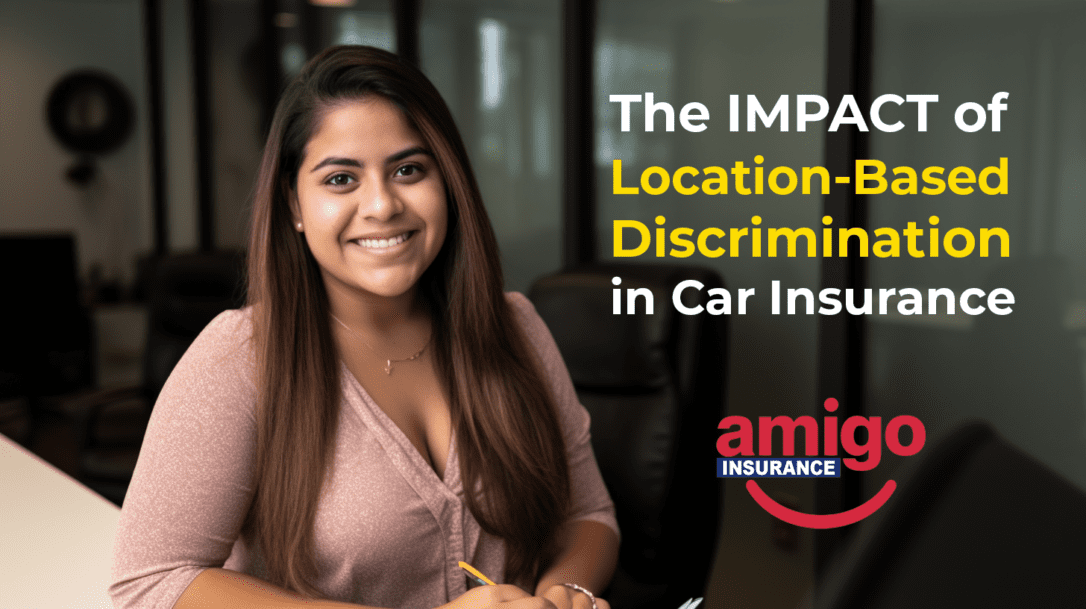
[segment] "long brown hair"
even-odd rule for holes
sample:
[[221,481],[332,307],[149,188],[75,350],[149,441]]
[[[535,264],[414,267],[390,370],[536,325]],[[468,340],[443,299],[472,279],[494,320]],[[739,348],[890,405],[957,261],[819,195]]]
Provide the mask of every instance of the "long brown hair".
[[420,279],[420,292],[433,314],[435,359],[448,394],[466,503],[483,530],[506,541],[506,581],[519,582],[537,578],[549,545],[567,512],[570,497],[568,463],[554,405],[532,353],[504,297],[497,244],[464,148],[451,114],[435,88],[417,68],[387,52],[363,46],[332,47],[311,60],[284,93],[274,115],[255,190],[249,261],[249,296],[252,309],[259,392],[257,410],[256,491],[246,527],[263,556],[269,581],[303,594],[318,597],[313,524],[322,483],[332,456],[340,403],[339,366],[328,318],[328,301],[319,268],[303,237],[293,230],[288,202],[308,143],[327,107],[337,102],[378,95],[396,105],[429,145],[445,182],[449,221],[446,239],[437,258]]

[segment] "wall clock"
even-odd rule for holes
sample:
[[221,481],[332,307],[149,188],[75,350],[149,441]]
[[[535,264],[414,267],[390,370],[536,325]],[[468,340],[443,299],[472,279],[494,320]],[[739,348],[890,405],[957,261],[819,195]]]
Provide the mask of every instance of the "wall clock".
[[128,92],[117,79],[106,73],[95,70],[80,70],[64,76],[53,88],[49,95],[47,103],[47,119],[53,133],[64,146],[76,153],[91,154],[101,154],[111,152],[121,146],[131,134],[134,124],[134,105]]

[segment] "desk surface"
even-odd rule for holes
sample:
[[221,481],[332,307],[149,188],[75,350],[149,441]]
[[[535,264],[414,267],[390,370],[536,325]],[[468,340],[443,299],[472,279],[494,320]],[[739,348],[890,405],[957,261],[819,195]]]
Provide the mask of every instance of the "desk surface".
[[112,607],[107,591],[109,582],[113,540],[119,517],[119,509],[111,503],[21,447],[5,436],[0,435],[0,609],[68,608],[105,609]]

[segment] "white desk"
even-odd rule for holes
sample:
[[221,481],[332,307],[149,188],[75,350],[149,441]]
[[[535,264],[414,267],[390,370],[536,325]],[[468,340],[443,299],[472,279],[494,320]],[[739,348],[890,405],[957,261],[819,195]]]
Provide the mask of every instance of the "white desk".
[[120,510],[114,505],[0,434],[0,609],[107,609],[113,607],[106,592],[109,581],[113,542]]

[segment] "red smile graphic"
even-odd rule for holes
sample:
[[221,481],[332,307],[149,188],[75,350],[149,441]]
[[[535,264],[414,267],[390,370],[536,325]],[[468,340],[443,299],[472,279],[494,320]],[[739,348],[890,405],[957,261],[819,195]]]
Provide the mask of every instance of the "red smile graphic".
[[866,502],[854,508],[840,513],[820,515],[803,513],[784,507],[769,497],[759,486],[755,480],[747,480],[746,488],[756,503],[770,514],[783,521],[801,527],[815,529],[825,529],[841,527],[855,523],[867,517],[883,506],[896,489],[896,481],[888,480],[876,495]]

